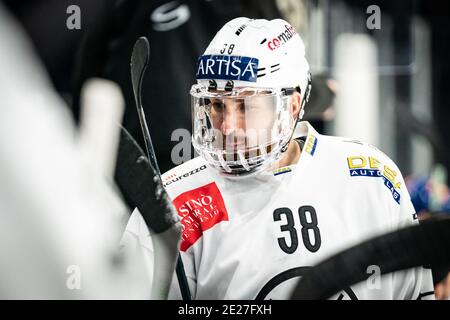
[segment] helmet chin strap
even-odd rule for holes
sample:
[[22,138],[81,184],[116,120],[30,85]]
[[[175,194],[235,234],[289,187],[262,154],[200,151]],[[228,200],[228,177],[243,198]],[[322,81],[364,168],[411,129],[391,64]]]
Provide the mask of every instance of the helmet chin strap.
[[242,150],[239,150],[238,153],[239,158],[241,163],[245,170],[250,171],[251,168],[250,167],[247,160],[245,158],[244,154]]
[[291,141],[296,128],[297,124],[301,118],[300,117],[295,120],[295,123],[290,136],[286,143],[285,143],[281,149],[281,153],[287,152],[286,151],[288,148],[290,141]]

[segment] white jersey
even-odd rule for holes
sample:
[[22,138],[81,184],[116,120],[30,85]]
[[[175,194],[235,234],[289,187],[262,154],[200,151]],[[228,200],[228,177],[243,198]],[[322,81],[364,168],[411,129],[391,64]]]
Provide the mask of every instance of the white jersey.
[[[202,158],[198,157],[175,168],[163,175],[163,182],[181,218],[183,230],[180,250],[194,299],[288,299],[301,275],[312,266],[340,251],[369,238],[416,223],[417,218],[399,170],[387,156],[375,148],[357,140],[320,135],[306,122],[300,122],[300,129],[306,139],[298,164],[251,178],[236,180],[227,179],[208,166]],[[414,299],[426,296],[433,298],[433,284],[430,270],[417,268],[383,276],[379,282],[361,283],[345,290],[334,298],[355,299]],[[128,229],[136,233],[141,232],[141,244],[151,253],[150,236],[142,237],[143,222],[136,211]],[[179,297],[176,280],[173,280],[171,298]],[[377,270],[368,268],[368,276]],[[141,231],[135,226],[140,223]]]

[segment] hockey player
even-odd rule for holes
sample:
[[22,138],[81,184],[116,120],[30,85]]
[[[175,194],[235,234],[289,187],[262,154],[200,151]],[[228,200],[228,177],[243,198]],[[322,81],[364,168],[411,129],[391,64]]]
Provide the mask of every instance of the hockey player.
[[[284,20],[255,20],[239,17],[229,22],[219,31],[198,61],[197,83],[191,88],[193,125],[192,142],[199,156],[163,174],[163,182],[182,220],[183,230],[180,249],[192,296],[197,299],[288,299],[297,281],[308,268],[335,253],[371,237],[415,223],[416,216],[402,177],[396,165],[385,155],[374,147],[358,140],[321,135],[307,122],[300,122],[310,89],[310,75],[303,42],[292,26]],[[353,299],[414,299],[433,295],[431,273],[422,267],[383,276],[377,286],[361,283],[345,290],[338,297]],[[139,218],[136,212],[128,228],[129,233],[139,233]],[[139,238],[151,257],[151,240],[143,234]],[[176,280],[172,283],[171,298],[179,297]]]

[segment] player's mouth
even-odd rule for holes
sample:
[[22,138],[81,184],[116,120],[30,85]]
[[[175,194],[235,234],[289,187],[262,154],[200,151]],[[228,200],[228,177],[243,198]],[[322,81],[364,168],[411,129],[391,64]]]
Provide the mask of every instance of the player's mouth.
[[225,146],[226,150],[233,150],[242,149],[246,147],[246,144],[244,143],[232,143],[230,144],[226,144]]

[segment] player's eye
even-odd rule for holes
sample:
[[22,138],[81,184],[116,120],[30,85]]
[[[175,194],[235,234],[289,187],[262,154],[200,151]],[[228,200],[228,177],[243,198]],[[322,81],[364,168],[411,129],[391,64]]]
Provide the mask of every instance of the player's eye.
[[246,109],[248,112],[251,111],[255,111],[259,108],[258,107],[257,103],[250,102],[246,104]]
[[219,101],[212,101],[211,106],[212,104],[212,107],[216,110],[214,111],[219,111],[223,110],[223,109],[225,106],[223,102]]
[[242,101],[237,103],[237,107],[239,111],[239,112],[244,113],[245,113],[246,107],[245,103]]

